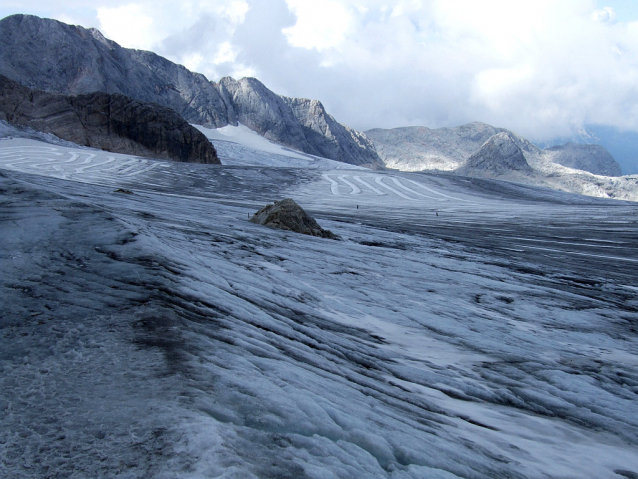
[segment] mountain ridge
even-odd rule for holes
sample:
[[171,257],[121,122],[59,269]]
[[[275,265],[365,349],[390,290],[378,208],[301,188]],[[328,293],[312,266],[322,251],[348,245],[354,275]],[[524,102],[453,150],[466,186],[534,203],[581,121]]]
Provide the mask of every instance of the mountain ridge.
[[597,174],[607,174],[607,176],[620,176],[621,172],[620,167],[610,154],[601,146],[594,148],[590,145],[574,145],[568,148],[564,145],[544,150],[535,145],[528,140],[506,129],[492,126],[481,122],[473,122],[456,127],[433,129],[425,127],[404,127],[392,129],[375,129],[364,132],[375,146],[386,166],[404,171],[419,171],[430,170],[453,171],[463,166],[472,154],[476,153],[489,138],[503,132],[507,133],[523,152],[533,168],[536,162],[540,164],[552,163]]
[[[304,99],[288,99],[271,91],[256,79],[234,80],[227,76],[216,83],[152,52],[124,48],[95,30],[29,15],[13,15],[0,20],[0,73],[28,87],[50,92],[73,95],[102,91],[108,93],[119,93],[138,100],[156,103],[173,109],[188,122],[216,128],[241,123],[276,142],[303,152],[353,164],[383,168],[383,164],[372,144],[364,135],[339,123],[321,107],[317,109],[317,122],[308,121],[300,111],[315,108],[320,101]],[[327,125],[331,134],[325,135]]]

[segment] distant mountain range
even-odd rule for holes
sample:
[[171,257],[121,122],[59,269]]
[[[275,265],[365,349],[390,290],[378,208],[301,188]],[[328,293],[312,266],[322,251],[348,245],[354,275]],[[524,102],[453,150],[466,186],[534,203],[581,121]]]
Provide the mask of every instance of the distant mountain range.
[[152,102],[173,109],[188,122],[217,128],[241,123],[270,140],[306,153],[357,165],[364,165],[380,168],[383,164],[369,140],[362,134],[338,122],[326,112],[321,103],[315,100],[289,98],[275,94],[254,78],[245,78],[238,81],[228,77],[217,83],[209,81],[204,77],[151,52],[123,48],[113,41],[106,39],[98,30],[68,25],[58,21],[26,15],[13,15],[0,20],[0,74],[31,88],[69,95],[85,94],[94,92],[117,93],[145,102]]
[[371,139],[384,162],[388,167],[406,171],[422,171],[445,172],[466,176],[506,180],[594,196],[636,200],[638,196],[638,187],[635,177],[621,177],[621,168],[603,146],[570,143],[547,149],[541,149],[527,140],[506,129],[493,127],[483,123],[475,122],[453,128],[430,129],[425,127],[407,127],[391,129],[373,129],[364,133]]
[[[388,167],[409,171],[435,170],[452,171],[464,166],[470,157],[480,149],[483,144],[496,134],[505,133],[529,155],[536,157],[546,156],[550,161],[570,168],[587,171],[594,174],[609,176],[621,176],[621,168],[611,155],[602,146],[569,143],[544,150],[512,132],[502,128],[497,128],[478,121],[452,128],[431,129],[424,127],[407,127],[391,129],[375,129],[364,132],[373,142],[380,156]],[[467,173],[469,168],[463,168],[463,172]]]
[[540,148],[546,148],[567,143],[573,143],[587,145],[599,145],[605,148],[621,166],[623,174],[627,175],[634,174],[638,174],[638,133],[631,131],[623,131],[613,126],[597,125],[587,125],[579,134],[568,137],[559,137],[547,142],[537,143]]

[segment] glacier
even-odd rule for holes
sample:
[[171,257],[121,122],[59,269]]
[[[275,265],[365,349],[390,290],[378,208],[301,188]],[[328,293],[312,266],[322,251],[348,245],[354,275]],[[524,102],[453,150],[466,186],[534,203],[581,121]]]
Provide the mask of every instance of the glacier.
[[[316,160],[297,153],[267,151],[245,139],[247,131],[230,130],[217,144],[223,166],[172,163],[5,135],[0,141],[0,260],[2,300],[0,306],[0,477],[245,478],[638,478],[638,204],[574,195],[537,187],[451,175],[367,170]],[[269,201],[291,197],[342,240],[335,241],[274,230],[250,223],[247,218]]]

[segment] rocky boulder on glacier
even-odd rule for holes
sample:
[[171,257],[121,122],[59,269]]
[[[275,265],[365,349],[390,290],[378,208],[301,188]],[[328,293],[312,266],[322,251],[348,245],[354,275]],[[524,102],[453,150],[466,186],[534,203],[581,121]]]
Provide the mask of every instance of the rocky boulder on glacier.
[[262,208],[250,218],[250,222],[266,226],[272,228],[286,230],[313,236],[332,239],[337,239],[336,235],[330,231],[324,229],[293,200],[289,198],[279,201],[275,201],[274,204],[269,204]]

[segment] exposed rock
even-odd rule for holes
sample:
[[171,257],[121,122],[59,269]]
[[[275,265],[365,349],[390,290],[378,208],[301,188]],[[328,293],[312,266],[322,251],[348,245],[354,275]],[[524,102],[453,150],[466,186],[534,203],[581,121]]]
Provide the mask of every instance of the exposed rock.
[[13,15],[0,20],[0,73],[30,88],[69,95],[87,94],[98,91],[109,93],[119,93],[142,101],[155,103],[172,108],[189,122],[200,123],[216,128],[228,125],[227,108],[214,85],[201,74],[196,74],[151,52],[122,48],[116,43],[107,39],[98,30],[69,25],[55,20],[26,15]]
[[621,174],[620,168],[613,158],[603,147],[596,145],[581,145],[569,144],[543,150],[513,132],[478,122],[473,122],[459,127],[434,129],[423,127],[410,127],[390,129],[376,129],[367,131],[366,135],[371,139],[377,151],[387,167],[408,171],[436,170],[449,171],[462,167],[475,152],[490,138],[499,133],[507,133],[520,149],[530,165],[547,173],[551,172],[553,163],[598,174],[617,176]]
[[450,171],[459,167],[491,137],[496,134],[505,130],[478,122],[474,122],[454,128],[431,129],[426,127],[406,127],[391,129],[376,129],[365,131],[366,136],[372,141],[379,155],[387,167],[400,169],[404,171],[438,170]]
[[555,146],[547,149],[546,151],[554,153],[552,159],[554,162],[567,167],[590,172],[598,175],[611,176],[621,176],[622,174],[620,166],[606,149],[600,145],[582,144],[577,144],[570,142],[564,145]]
[[222,97],[227,104],[231,105],[231,110],[234,122],[238,122],[252,129],[269,140],[285,145],[294,147],[311,154],[316,154],[314,149],[307,140],[301,127],[289,106],[285,103],[283,98],[268,89],[260,82],[253,78],[244,78],[237,81],[230,77],[223,77],[218,84]]
[[81,145],[114,152],[169,160],[213,164],[220,163],[214,148],[205,136],[171,109],[129,98],[123,95],[98,92],[84,95],[68,96],[30,89],[0,75],[0,120],[29,127]]
[[121,94],[146,102],[153,102],[173,109],[189,122],[215,128],[242,123],[272,141],[307,153],[352,164],[384,167],[372,144],[364,135],[336,122],[324,109],[318,101],[286,98],[272,92],[257,80],[249,78],[236,81],[228,77],[215,84],[204,77],[151,52],[122,48],[116,43],[105,38],[99,31],[27,15],[14,15],[0,20],[0,73],[28,87],[69,95],[85,94],[98,91]]
[[280,201],[275,201],[274,204],[269,204],[262,208],[250,218],[251,222],[273,228],[281,229],[324,238],[337,239],[338,237],[328,230],[321,228],[315,220],[310,216],[292,199],[285,199]]
[[295,117],[299,122],[309,143],[316,149],[316,155],[348,163],[377,169],[385,167],[373,144],[366,135],[336,121],[332,116],[328,114],[320,101],[316,100],[282,97],[292,110]]
[[534,173],[533,170],[527,162],[522,150],[517,144],[514,138],[508,132],[502,132],[493,136],[486,141],[477,152],[472,155],[462,167],[459,168],[454,172],[460,175],[492,178],[517,176]]

